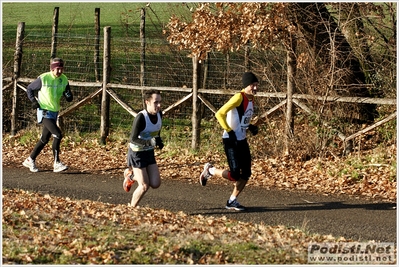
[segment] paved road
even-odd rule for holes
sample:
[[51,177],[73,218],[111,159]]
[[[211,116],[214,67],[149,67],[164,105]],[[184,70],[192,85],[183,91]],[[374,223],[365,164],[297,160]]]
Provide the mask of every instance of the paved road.
[[[302,228],[312,233],[327,234],[361,241],[370,240],[385,242],[396,242],[397,237],[396,226],[396,203],[379,203],[342,197],[270,190],[254,187],[247,187],[240,196],[240,202],[249,209],[243,212],[231,211],[224,208],[225,203],[231,192],[232,186],[210,184],[204,187],[186,182],[167,180],[163,180],[160,188],[149,190],[140,203],[141,206],[148,206],[155,209],[165,209],[176,212],[181,211],[191,215],[225,216],[232,219],[269,225],[282,225]],[[50,171],[42,171],[34,174],[23,168],[3,168],[3,188],[16,188],[76,199],[86,199],[117,204],[126,204],[130,202],[131,194],[122,190],[122,177],[117,178],[104,175],[81,173],[73,170],[62,173],[54,173]]]

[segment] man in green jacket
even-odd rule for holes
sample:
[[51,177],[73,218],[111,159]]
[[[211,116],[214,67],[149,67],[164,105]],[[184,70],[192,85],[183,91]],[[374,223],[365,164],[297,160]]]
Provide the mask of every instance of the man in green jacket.
[[[27,159],[23,162],[23,166],[29,168],[31,172],[37,172],[39,171],[35,163],[36,158],[49,141],[51,136],[53,137],[53,142],[52,147],[54,159],[54,172],[60,172],[66,170],[68,167],[61,162],[59,157],[61,140],[63,136],[61,130],[57,125],[57,120],[60,107],[60,100],[63,95],[69,103],[72,101],[73,97],[67,77],[63,74],[64,68],[64,61],[58,57],[51,60],[50,67],[51,71],[42,74],[27,87],[27,95],[32,103],[32,108],[37,110],[38,123],[44,125],[40,139]],[[37,93],[37,97],[36,99],[35,93]]]

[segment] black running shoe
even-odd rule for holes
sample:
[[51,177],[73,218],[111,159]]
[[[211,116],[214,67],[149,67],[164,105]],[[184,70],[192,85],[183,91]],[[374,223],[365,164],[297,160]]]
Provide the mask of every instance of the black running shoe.
[[232,201],[234,202],[229,203],[229,201],[227,201],[226,208],[227,209],[233,209],[238,211],[242,211],[246,209],[245,207],[239,204],[237,200]]

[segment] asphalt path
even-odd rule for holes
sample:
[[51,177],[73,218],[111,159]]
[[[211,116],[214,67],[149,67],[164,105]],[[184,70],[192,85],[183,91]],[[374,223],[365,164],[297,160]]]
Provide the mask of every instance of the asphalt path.
[[[373,240],[383,242],[396,242],[397,236],[397,218],[396,203],[391,203],[363,200],[345,196],[328,196],[276,190],[272,190],[251,186],[246,187],[239,197],[240,203],[247,207],[247,211],[236,211],[226,210],[224,206],[232,191],[232,185],[218,185],[209,183],[205,188],[196,183],[164,179],[159,189],[150,189],[141,201],[139,206],[146,206],[156,209],[165,209],[174,212],[182,211],[188,215],[223,216],[232,219],[246,222],[261,223],[268,225],[281,225],[298,228],[308,232],[347,238],[356,241],[366,241]],[[49,170],[32,173],[26,168],[7,168],[2,168],[3,188],[11,188],[20,189],[74,199],[84,199],[105,202],[113,204],[126,204],[130,203],[132,193],[126,193],[122,187],[122,177],[117,178],[107,175],[89,174],[71,170],[61,173],[55,173]],[[136,188],[134,184],[132,191]]]

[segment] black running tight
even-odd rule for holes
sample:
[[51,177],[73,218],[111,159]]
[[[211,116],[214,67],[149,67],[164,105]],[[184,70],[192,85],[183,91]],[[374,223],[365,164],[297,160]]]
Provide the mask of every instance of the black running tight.
[[59,156],[60,147],[62,136],[61,129],[57,126],[56,121],[57,120],[43,118],[42,125],[43,123],[43,128],[42,133],[40,139],[34,148],[30,156],[33,160],[35,160],[45,146],[49,141],[51,136],[53,136],[53,141],[52,148],[55,162],[56,161],[60,161]]

